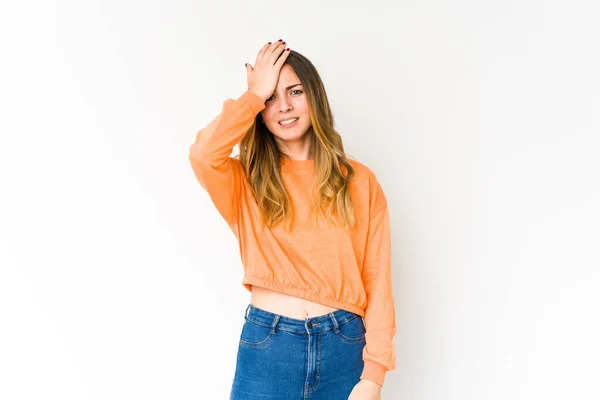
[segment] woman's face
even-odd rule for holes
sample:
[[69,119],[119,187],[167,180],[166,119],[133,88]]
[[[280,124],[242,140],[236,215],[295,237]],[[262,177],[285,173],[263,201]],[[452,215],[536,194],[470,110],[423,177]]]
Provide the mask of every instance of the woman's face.
[[[281,141],[296,141],[304,137],[304,136],[311,126],[308,103],[304,89],[292,67],[286,64],[281,69],[276,89],[272,96],[265,103],[265,109],[260,112],[269,131],[274,135],[276,140]],[[281,121],[290,122],[289,119],[297,119],[289,124],[282,124]]]

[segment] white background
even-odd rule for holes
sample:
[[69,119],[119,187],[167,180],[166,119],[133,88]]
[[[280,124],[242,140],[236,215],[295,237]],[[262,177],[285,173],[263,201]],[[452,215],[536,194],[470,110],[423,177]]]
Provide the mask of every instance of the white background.
[[600,279],[600,69],[598,7],[593,1],[339,1],[106,1],[5,2],[0,9],[0,122],[0,399],[228,399],[244,312],[251,296],[242,285],[242,269],[236,240],[194,177],[186,156],[197,131],[219,113],[224,100],[240,96],[246,88],[245,62],[253,63],[261,45],[280,38],[313,61],[322,76],[347,153],[370,167],[377,175],[388,199],[392,221],[394,290],[397,314],[397,370],[387,373],[383,399],[437,400],[600,399],[599,289]]

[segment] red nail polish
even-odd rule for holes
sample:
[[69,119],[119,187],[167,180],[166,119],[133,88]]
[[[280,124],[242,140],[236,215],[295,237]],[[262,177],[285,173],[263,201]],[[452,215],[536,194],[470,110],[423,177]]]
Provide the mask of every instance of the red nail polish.
[[286,51],[290,51],[290,48],[287,48]]
[[282,42],[282,39],[277,40],[280,42]]

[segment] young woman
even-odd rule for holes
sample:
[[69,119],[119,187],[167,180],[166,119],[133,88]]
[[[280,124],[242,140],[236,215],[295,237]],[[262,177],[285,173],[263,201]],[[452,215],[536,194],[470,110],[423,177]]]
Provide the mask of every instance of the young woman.
[[[236,367],[230,399],[282,399],[379,400],[386,372],[395,369],[396,359],[393,341],[396,331],[392,281],[389,215],[385,196],[374,173],[366,166],[346,156],[341,138],[334,128],[333,117],[323,84],[313,64],[302,55],[285,47],[286,42],[267,43],[259,50],[254,67],[246,63],[248,89],[239,98],[226,100],[220,114],[198,133],[188,155],[195,176],[237,238],[244,271],[243,285],[251,294],[239,342]],[[229,156],[239,142],[239,158]]]

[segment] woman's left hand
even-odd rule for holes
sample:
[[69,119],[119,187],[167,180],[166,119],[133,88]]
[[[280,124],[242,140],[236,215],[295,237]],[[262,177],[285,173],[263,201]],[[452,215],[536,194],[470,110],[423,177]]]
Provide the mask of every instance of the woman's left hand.
[[365,379],[361,379],[359,383],[355,385],[353,389],[348,398],[348,400],[381,400],[381,386],[374,382]]

